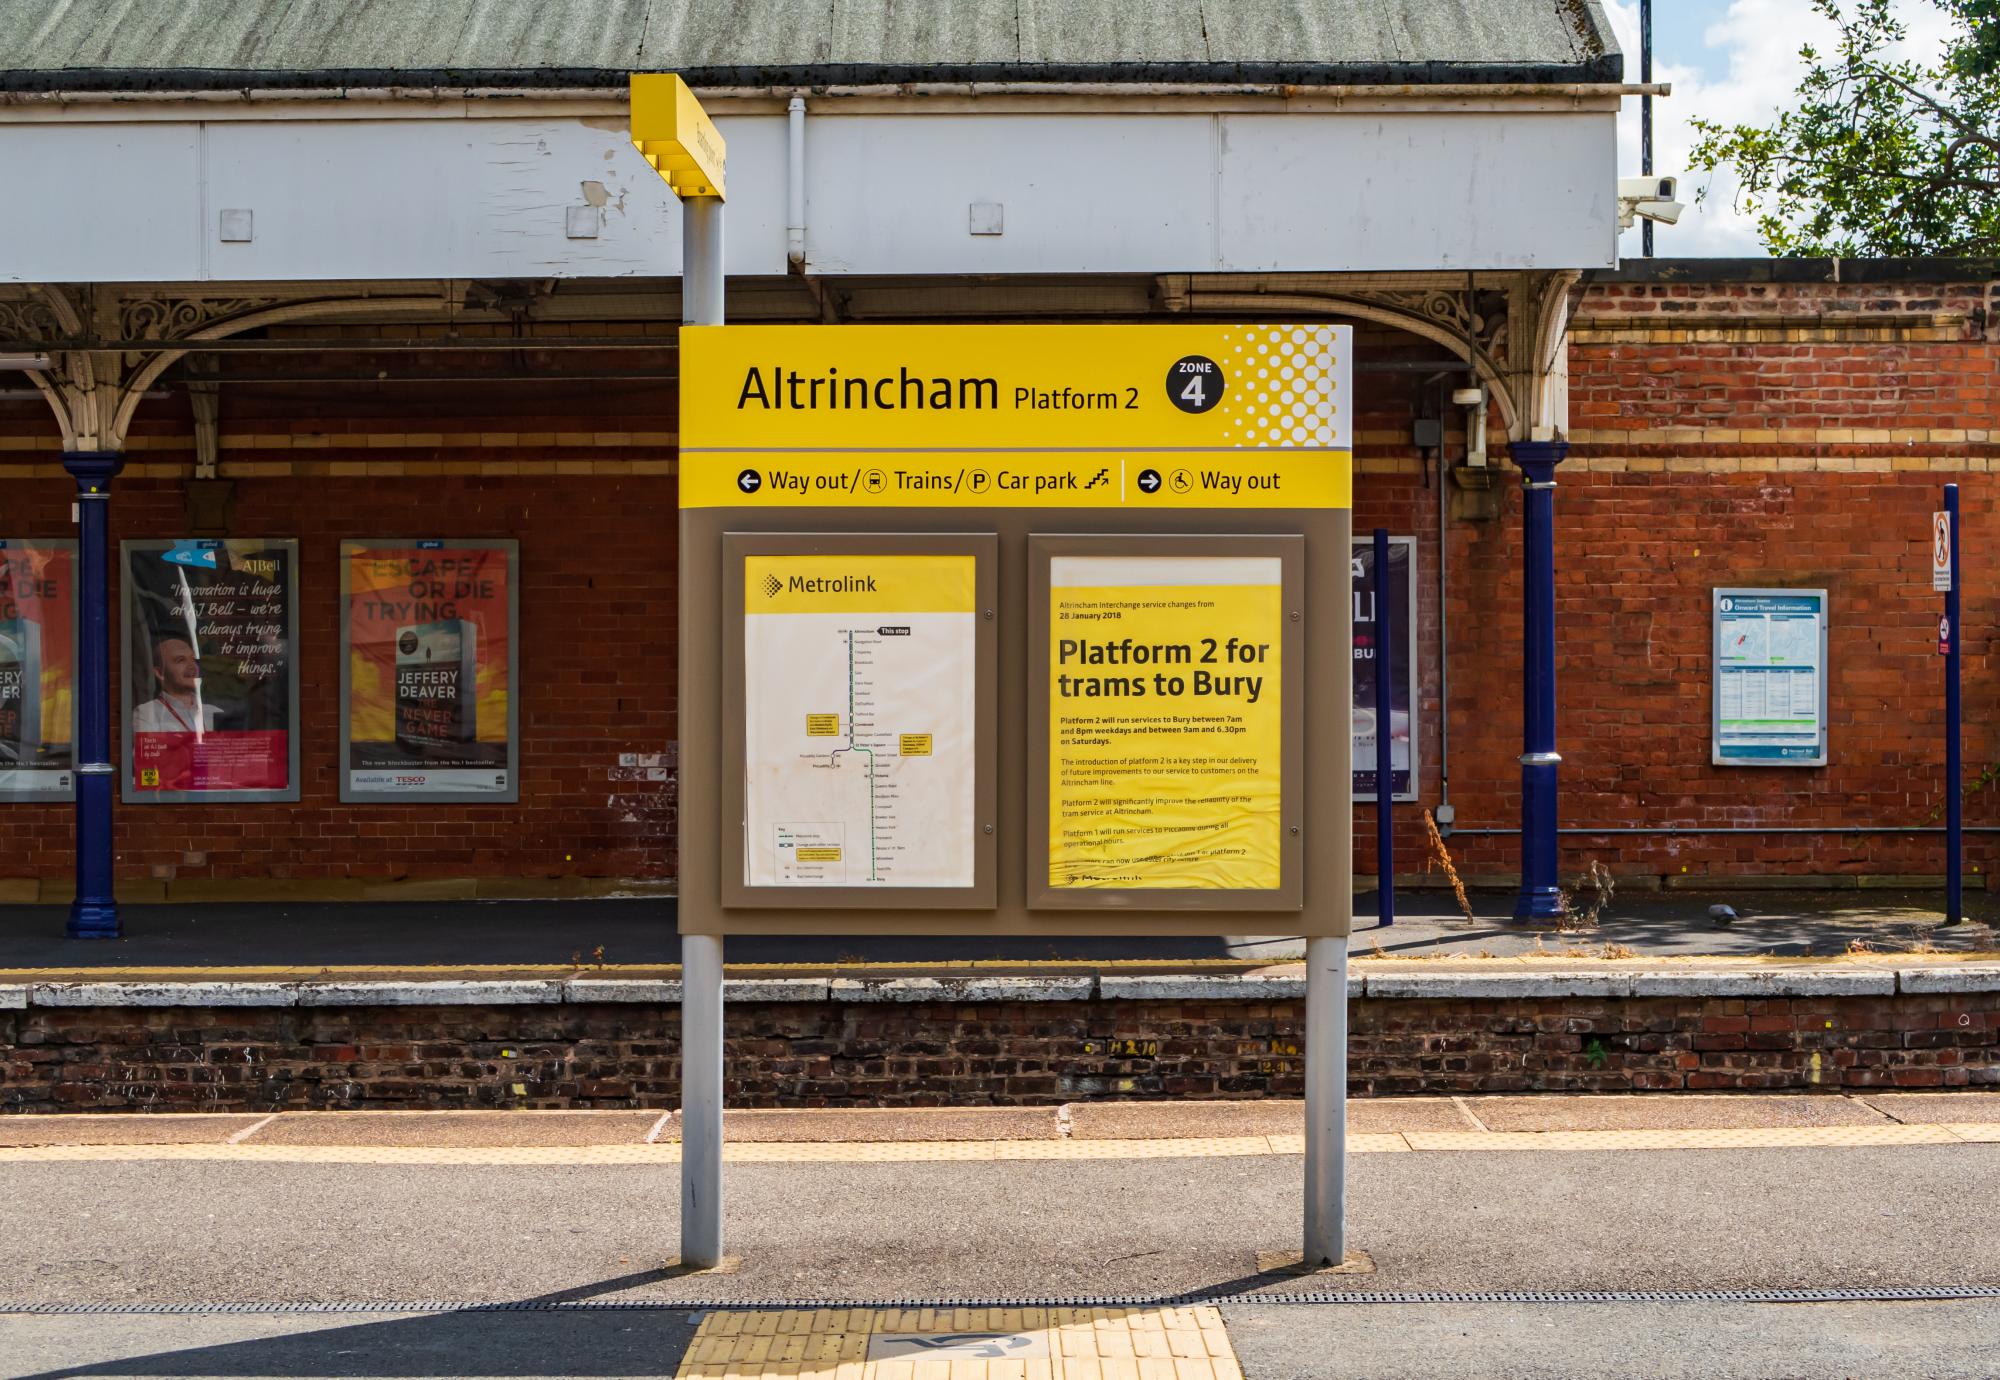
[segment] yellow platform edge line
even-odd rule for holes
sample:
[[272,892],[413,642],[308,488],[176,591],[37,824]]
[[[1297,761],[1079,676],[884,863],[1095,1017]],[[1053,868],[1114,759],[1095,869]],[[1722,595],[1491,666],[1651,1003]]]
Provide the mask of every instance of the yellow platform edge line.
[[[2000,1123],[1957,1123],[1942,1125],[1524,1132],[1440,1132],[1362,1133],[1349,1136],[1349,1153],[1698,1150],[1962,1145],[2000,1143]],[[246,1143],[71,1145],[0,1147],[0,1163],[189,1161],[269,1163],[457,1165],[566,1165],[675,1164],[682,1158],[679,1143],[639,1143],[586,1146],[445,1147],[340,1145],[277,1145]],[[1077,1161],[1247,1157],[1302,1154],[1302,1136],[1275,1135],[1165,1140],[954,1141],[910,1142],[737,1142],[725,1146],[725,1161],[744,1164]]]

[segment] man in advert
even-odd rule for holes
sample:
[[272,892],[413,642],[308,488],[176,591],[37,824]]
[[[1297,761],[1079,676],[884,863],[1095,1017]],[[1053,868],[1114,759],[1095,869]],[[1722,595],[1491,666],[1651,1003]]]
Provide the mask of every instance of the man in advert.
[[152,668],[157,690],[155,697],[135,707],[131,727],[135,733],[194,733],[199,722],[204,733],[214,731],[223,711],[211,702],[197,706],[196,688],[201,668],[187,639],[168,634],[155,640]]

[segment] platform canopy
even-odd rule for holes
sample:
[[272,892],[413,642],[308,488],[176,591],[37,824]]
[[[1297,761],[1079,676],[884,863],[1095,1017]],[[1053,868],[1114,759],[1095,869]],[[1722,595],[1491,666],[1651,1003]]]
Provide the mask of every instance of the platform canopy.
[[731,0],[181,0],[0,0],[0,52],[11,55],[0,88],[19,91],[147,91],[409,85],[541,88],[614,84],[632,70],[674,70],[705,86],[953,81],[1379,84],[1610,82],[1622,77],[1622,63],[1598,0],[1018,0],[936,0],[901,6],[886,0]]

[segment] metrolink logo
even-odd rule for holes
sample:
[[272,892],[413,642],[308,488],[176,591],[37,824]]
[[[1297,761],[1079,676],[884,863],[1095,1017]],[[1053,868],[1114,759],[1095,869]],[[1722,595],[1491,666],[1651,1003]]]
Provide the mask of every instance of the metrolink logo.
[[813,576],[793,575],[783,583],[774,575],[767,575],[761,583],[767,598],[774,598],[783,590],[795,595],[818,594],[872,593],[878,592],[875,576]]

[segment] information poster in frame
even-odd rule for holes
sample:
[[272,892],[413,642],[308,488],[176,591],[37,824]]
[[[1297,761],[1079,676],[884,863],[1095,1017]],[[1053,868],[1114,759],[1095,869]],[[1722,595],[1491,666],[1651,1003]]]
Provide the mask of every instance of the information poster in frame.
[[1376,653],[1378,599],[1389,615],[1392,629],[1390,678],[1391,766],[1393,800],[1415,802],[1418,765],[1417,735],[1415,538],[1394,535],[1390,539],[1386,586],[1376,578],[1372,541],[1354,540],[1351,555],[1353,669],[1352,686],[1352,774],[1354,799],[1373,801],[1376,795],[1376,732],[1379,723],[1375,701],[1374,660]]
[[74,586],[76,543],[70,540],[0,539],[0,801],[64,801],[74,798],[74,660],[76,641]]
[[1827,764],[1828,599],[1825,589],[1719,588],[1712,593],[1713,661],[1712,763],[1716,765],[1817,767]]
[[341,797],[343,801],[441,801],[513,803],[519,800],[518,543],[510,539],[377,539],[344,541],[341,546]]
[[130,803],[297,801],[300,797],[298,721],[297,542],[291,539],[132,540],[122,544],[123,740],[123,798]]

